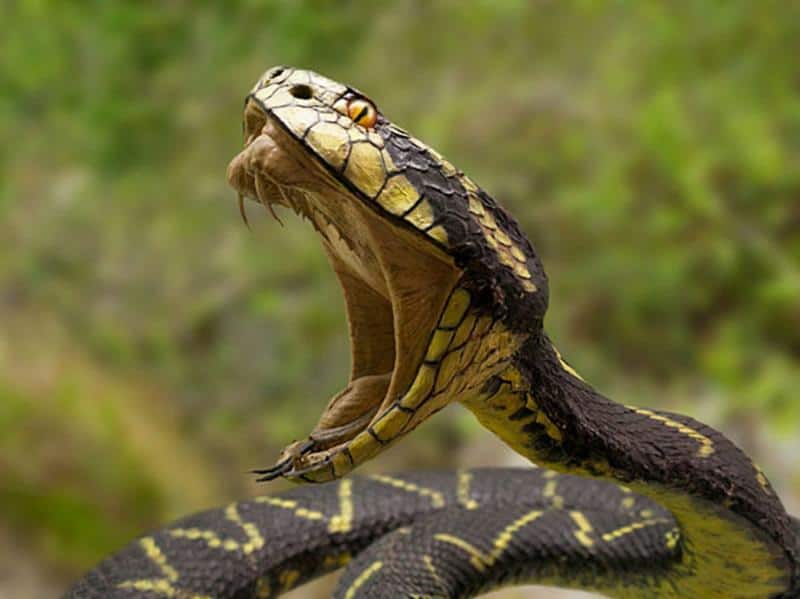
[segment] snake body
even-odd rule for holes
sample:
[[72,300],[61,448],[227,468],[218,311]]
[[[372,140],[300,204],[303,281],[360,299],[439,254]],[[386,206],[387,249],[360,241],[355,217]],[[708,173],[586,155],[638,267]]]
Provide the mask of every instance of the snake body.
[[[309,219],[319,234],[344,291],[352,342],[353,366],[348,387],[331,400],[308,438],[287,447],[274,467],[260,471],[267,480],[276,476],[317,483],[196,514],[136,540],[95,567],[68,591],[67,597],[273,597],[316,576],[345,566],[335,597],[469,597],[502,585],[531,582],[591,589],[615,597],[800,598],[800,524],[790,517],[760,468],[721,433],[684,415],[618,404],[598,393],[563,359],[542,328],[548,301],[547,277],[531,243],[510,214],[442,156],[386,119],[363,93],[312,72],[277,66],[261,76],[245,101],[245,148],[232,162],[227,176],[241,195],[268,205],[282,204]],[[346,475],[452,402],[462,402],[484,426],[541,468],[521,470],[499,469],[359,477]]]

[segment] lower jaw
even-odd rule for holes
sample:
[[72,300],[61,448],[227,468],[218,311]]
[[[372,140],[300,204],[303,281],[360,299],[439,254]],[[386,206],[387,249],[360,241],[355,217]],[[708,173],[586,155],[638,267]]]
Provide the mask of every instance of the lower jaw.
[[367,428],[377,415],[383,402],[391,380],[392,372],[381,375],[365,375],[354,380],[341,392],[333,398],[321,416],[317,425],[309,437],[320,445],[321,449],[327,449],[345,443]]

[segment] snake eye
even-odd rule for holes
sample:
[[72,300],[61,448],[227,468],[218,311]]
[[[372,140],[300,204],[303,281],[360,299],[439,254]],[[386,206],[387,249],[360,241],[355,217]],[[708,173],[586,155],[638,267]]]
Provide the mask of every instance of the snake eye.
[[367,128],[373,127],[377,120],[377,112],[373,104],[365,99],[358,98],[349,102],[347,109],[348,115],[353,122]]

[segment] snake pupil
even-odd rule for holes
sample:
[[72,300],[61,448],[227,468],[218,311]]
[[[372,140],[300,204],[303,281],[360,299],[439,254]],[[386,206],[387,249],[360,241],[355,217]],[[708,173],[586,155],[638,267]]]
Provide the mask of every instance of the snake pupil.
[[361,120],[366,116],[369,111],[368,107],[365,105],[355,118],[353,119],[355,123],[360,123]]

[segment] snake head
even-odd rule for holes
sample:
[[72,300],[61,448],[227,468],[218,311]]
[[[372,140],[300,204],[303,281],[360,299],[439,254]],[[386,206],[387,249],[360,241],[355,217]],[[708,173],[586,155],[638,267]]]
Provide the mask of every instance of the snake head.
[[546,278],[532,247],[511,217],[465,175],[430,148],[387,120],[372,100],[359,91],[309,71],[278,67],[266,71],[247,96],[244,109],[244,149],[229,163],[228,180],[241,196],[270,207],[283,206],[308,219],[319,234],[343,290],[349,323],[352,363],[349,383],[327,404],[309,437],[285,448],[275,467],[258,471],[266,480],[277,476],[314,481],[336,479],[375,455],[449,403],[478,395],[487,380],[503,369],[529,332],[539,329],[546,305]]

